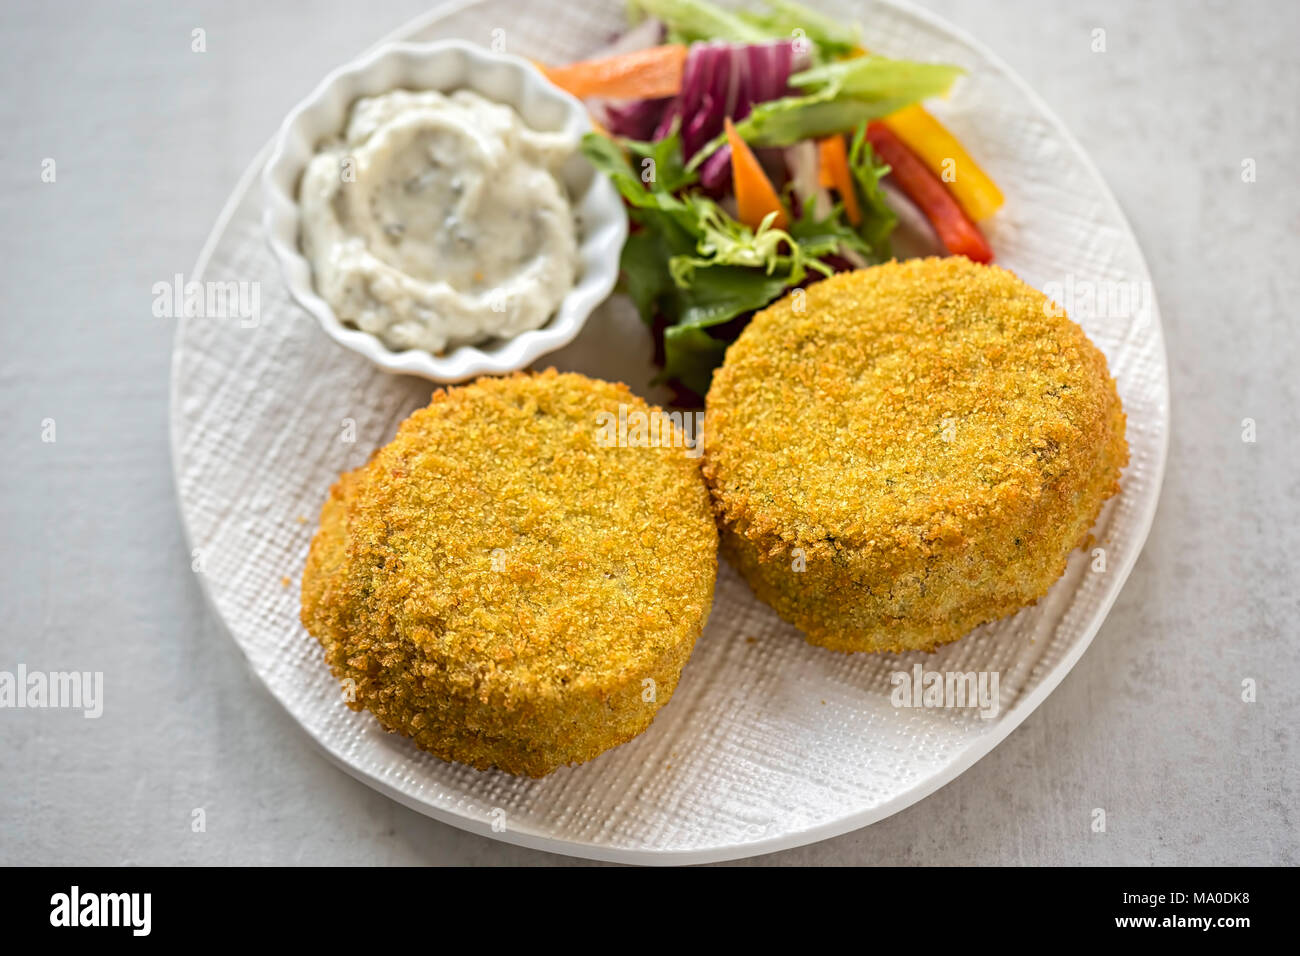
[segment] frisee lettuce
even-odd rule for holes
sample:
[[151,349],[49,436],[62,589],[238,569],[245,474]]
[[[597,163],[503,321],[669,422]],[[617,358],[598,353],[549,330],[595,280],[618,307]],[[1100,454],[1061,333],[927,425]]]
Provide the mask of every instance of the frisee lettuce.
[[864,121],[854,133],[847,158],[851,174],[855,182],[859,203],[863,216],[857,231],[874,257],[881,261],[893,257],[889,238],[898,222],[897,216],[888,203],[880,185],[882,178],[890,172],[890,166],[879,161],[866,138],[867,125]]
[[[792,285],[803,280],[809,267],[828,275],[831,270],[811,256],[789,232],[773,227],[774,212],[755,230],[733,219],[717,202],[698,192],[685,189],[695,181],[674,157],[680,156],[680,133],[675,129],[657,144],[620,140],[618,144],[599,134],[588,134],[583,141],[584,154],[598,170],[608,176],[631,206],[630,219],[641,228],[634,236],[650,231],[656,239],[640,238],[629,245],[636,257],[666,263],[668,276],[679,289],[690,291],[698,282],[701,270],[731,267],[756,270]],[[647,305],[663,284],[639,273],[634,281],[639,305]],[[639,176],[627,154],[651,160]],[[652,318],[643,307],[642,317]]]
[[[614,141],[594,132],[583,139],[582,150],[598,171],[609,177],[626,201],[634,228],[622,251],[620,289],[630,297],[646,325],[662,331],[663,370],[659,381],[676,381],[701,397],[707,392],[712,373],[736,332],[735,325],[717,328],[764,307],[813,274],[830,275],[845,250],[874,262],[888,256],[888,235],[896,220],[880,198],[878,180],[888,169],[877,164],[863,136],[863,124],[850,159],[865,217],[857,229],[846,221],[841,203],[819,220],[809,202],[785,230],[774,227],[772,213],[755,230],[736,220],[717,202],[698,190],[694,173],[682,164],[680,134],[676,127],[660,142]],[[787,188],[787,208],[794,207]]]
[[698,195],[690,200],[698,209],[700,233],[696,244],[697,256],[673,256],[669,262],[670,273],[678,286],[689,288],[697,269],[719,266],[739,266],[763,270],[767,276],[784,275],[787,285],[801,282],[810,267],[828,276],[833,270],[811,256],[808,250],[788,232],[774,227],[775,212],[769,213],[755,231],[731,218],[714,201]]

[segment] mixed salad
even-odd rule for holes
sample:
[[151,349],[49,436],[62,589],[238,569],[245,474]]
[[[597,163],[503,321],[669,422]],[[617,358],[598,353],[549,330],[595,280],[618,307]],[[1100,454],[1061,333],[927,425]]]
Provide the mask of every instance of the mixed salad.
[[992,251],[976,223],[997,211],[1002,194],[951,135],[919,103],[947,92],[962,70],[951,65],[891,59],[864,51],[857,28],[845,26],[790,0],[765,0],[761,11],[732,11],[701,0],[630,0],[631,28],[601,58],[545,69],[550,80],[587,102],[598,131],[585,137],[584,153],[616,186],[628,205],[632,229],[622,254],[622,288],[654,331],[664,380],[686,401],[706,394],[715,366],[753,313],[790,290],[842,270],[864,267],[891,258],[890,237],[898,221],[882,183],[886,180],[924,214],[946,251],[981,262],[992,261]]

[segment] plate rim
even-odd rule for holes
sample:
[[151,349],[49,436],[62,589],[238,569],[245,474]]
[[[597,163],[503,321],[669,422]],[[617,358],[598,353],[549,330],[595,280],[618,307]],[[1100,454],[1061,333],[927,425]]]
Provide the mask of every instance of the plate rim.
[[[1043,117],[1077,157],[1099,191],[1098,196],[1131,238],[1141,272],[1152,290],[1151,325],[1161,359],[1159,382],[1164,398],[1161,433],[1152,461],[1153,495],[1134,521],[1136,547],[1115,571],[1115,583],[1091,615],[1080,636],[1032,690],[1017,702],[998,723],[997,733],[979,735],[941,769],[879,805],[828,822],[753,841],[691,850],[613,847],[522,830],[495,831],[483,821],[421,801],[393,787],[384,780],[347,762],[311,733],[258,672],[222,614],[203,575],[195,575],[206,605],[242,656],[257,685],[282,708],[329,761],[355,779],[404,806],[453,827],[509,844],[582,859],[645,865],[687,865],[736,860],[793,849],[853,832],[889,817],[917,803],[953,781],[1010,736],[1062,682],[1094,640],[1146,546],[1163,491],[1172,421],[1168,358],[1158,298],[1144,252],[1128,218],[1096,164],[1065,123],[1020,74],[1001,57],[961,27],[909,0],[875,0],[959,40],[1000,71]],[[257,152],[236,181],[200,250],[189,278],[199,281],[238,207],[255,184],[274,146],[274,133]],[[181,496],[178,428],[179,343],[188,323],[182,315],[173,334],[168,387],[169,458],[181,527],[187,548],[193,551],[194,539]],[[358,54],[359,58],[388,43],[402,41],[446,17],[485,2],[481,0],[448,0],[403,23]]]

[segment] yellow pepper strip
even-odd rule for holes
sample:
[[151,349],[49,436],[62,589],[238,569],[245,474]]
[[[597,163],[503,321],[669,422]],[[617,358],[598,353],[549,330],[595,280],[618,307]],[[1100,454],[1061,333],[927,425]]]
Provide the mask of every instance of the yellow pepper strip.
[[975,162],[956,138],[920,105],[916,103],[884,118],[883,123],[910,148],[922,162],[944,182],[967,215],[978,222],[988,218],[1004,203],[1003,195],[995,183]]
[[[977,222],[992,216],[1004,202],[1004,197],[995,183],[978,165],[954,136],[919,104],[914,104],[884,118],[883,123],[916,154],[929,169],[945,183],[966,214]],[[869,55],[869,51],[857,45],[845,58]]]

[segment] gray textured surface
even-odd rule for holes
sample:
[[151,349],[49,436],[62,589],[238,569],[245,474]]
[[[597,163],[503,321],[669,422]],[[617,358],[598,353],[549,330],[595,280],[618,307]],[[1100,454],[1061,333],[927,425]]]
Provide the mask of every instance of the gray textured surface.
[[[0,325],[0,432],[10,456],[1,475],[0,668],[104,670],[108,701],[99,721],[62,711],[0,710],[0,862],[556,863],[565,860],[463,834],[398,806],[334,769],[253,680],[197,590],[175,512],[165,426],[171,322],[150,315],[151,284],[188,269],[239,172],[286,111],[322,74],[426,5],[330,3],[4,6],[0,11],[0,67],[5,144],[0,150],[1,277],[6,317]],[[1062,116],[1101,167],[1143,242],[1161,303],[1170,357],[1174,427],[1163,501],[1145,552],[1092,648],[1052,697],[994,752],[945,789],[894,817],[856,833],[754,863],[1300,863],[1296,821],[1297,609],[1297,337],[1285,308],[1300,292],[1292,263],[1300,221],[1300,190],[1290,173],[1300,138],[1288,96],[1300,79],[1290,43],[1300,32],[1295,5],[1102,4],[1049,10],[1019,2],[930,4],[1009,60]],[[58,159],[58,182],[40,182],[42,158]],[[208,53],[190,53],[192,28],[207,30]],[[1106,808],[1108,833],[1089,832],[1094,807]],[[1245,677],[1259,681],[1258,703],[1240,701]],[[1258,421],[1258,442],[1240,441],[1244,417]],[[204,807],[208,832],[191,833],[190,812]],[[1107,30],[1107,53],[1088,49],[1096,27]],[[1257,161],[1258,182],[1241,182],[1241,161]],[[40,441],[44,418],[57,421],[57,443]]]

